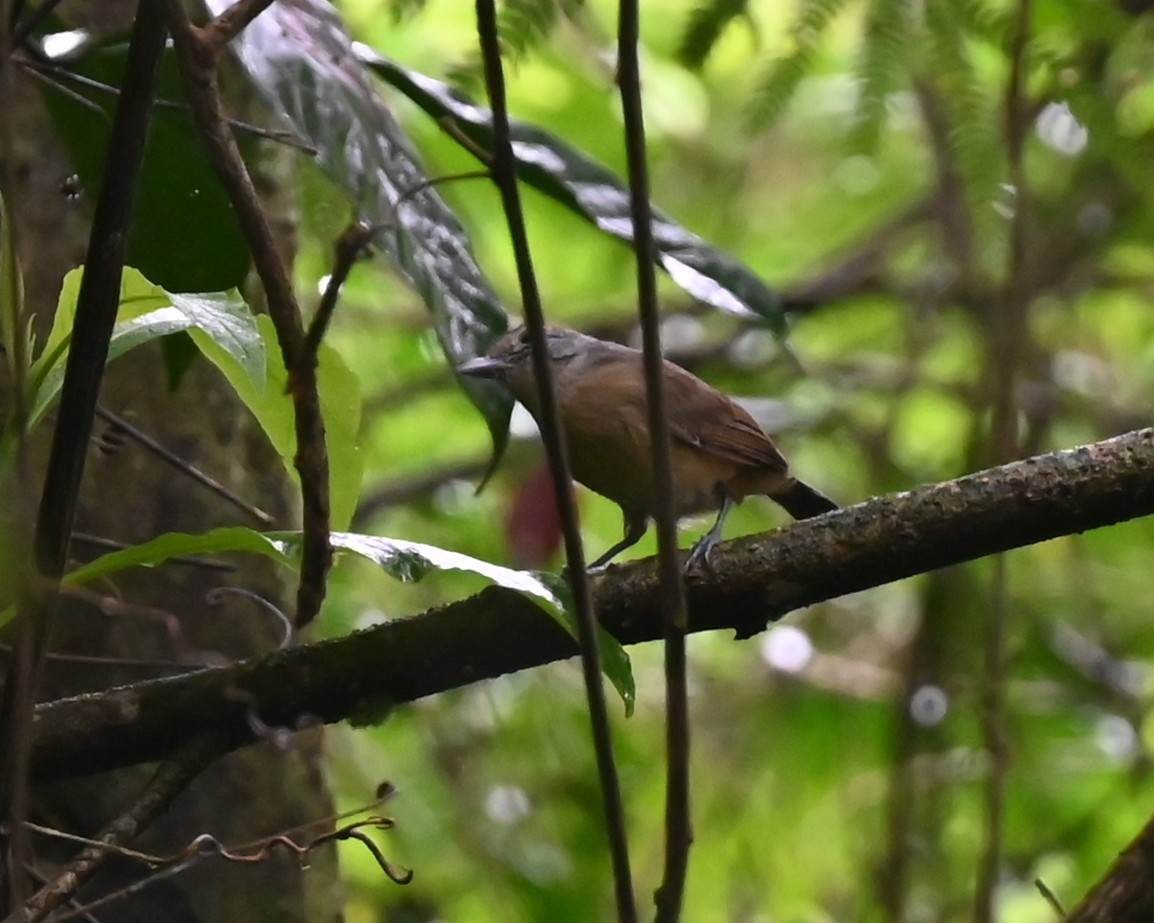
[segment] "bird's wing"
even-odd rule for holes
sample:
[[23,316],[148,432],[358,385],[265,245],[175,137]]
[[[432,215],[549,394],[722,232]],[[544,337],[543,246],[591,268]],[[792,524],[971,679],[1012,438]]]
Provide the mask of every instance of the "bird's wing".
[[666,403],[670,411],[671,434],[674,439],[693,446],[706,453],[744,465],[786,471],[788,464],[783,454],[744,408],[679,367],[667,361],[665,372]]

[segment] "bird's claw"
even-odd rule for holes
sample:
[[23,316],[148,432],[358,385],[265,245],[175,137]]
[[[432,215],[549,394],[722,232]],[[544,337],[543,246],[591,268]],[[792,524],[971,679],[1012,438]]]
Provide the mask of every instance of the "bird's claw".
[[708,532],[693,545],[684,565],[684,571],[687,573],[700,565],[704,565],[704,569],[712,571],[711,553],[717,542],[717,538]]

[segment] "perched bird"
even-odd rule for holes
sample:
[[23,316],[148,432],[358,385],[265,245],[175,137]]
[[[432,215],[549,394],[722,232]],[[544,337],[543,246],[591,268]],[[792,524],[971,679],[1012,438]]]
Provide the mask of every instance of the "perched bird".
[[[598,568],[641,539],[659,506],[653,469],[642,352],[567,329],[550,328],[546,334],[560,418],[574,479],[620,506],[624,517],[624,537],[589,566]],[[799,520],[838,509],[830,498],[789,474],[786,458],[745,409],[694,375],[667,360],[663,362],[664,395],[670,425],[674,512],[678,517],[717,509],[717,521],[692,549],[686,567],[706,559],[721,536],[723,523],[732,505],[752,494],[766,494]],[[517,328],[497,341],[488,354],[458,366],[459,373],[499,381],[539,420],[539,402],[527,329]]]

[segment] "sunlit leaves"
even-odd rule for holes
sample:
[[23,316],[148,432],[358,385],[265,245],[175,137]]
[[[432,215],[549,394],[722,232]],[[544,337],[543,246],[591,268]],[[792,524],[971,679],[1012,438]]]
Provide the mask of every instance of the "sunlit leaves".
[[[244,303],[235,292],[189,295],[171,294],[154,285],[131,267],[126,267],[122,275],[118,313],[109,350],[109,361],[148,341],[177,332],[198,329],[253,375],[263,375],[264,346],[256,332],[255,320]],[[82,269],[76,269],[66,277],[52,328],[40,356],[33,363],[30,376],[32,385],[30,425],[34,425],[58,397],[63,380],[65,356],[70,342]]]

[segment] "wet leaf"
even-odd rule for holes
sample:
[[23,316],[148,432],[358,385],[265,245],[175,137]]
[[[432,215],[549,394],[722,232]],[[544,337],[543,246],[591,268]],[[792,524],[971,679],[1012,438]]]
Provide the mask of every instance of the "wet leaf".
[[[558,575],[510,569],[443,548],[409,541],[352,533],[337,533],[330,535],[334,548],[354,553],[370,560],[394,578],[408,582],[417,582],[433,571],[462,570],[478,574],[496,584],[529,596],[576,639],[577,631],[575,612],[567,581]],[[635,691],[629,658],[620,643],[602,629],[598,631],[604,672],[622,697],[628,713],[632,713]],[[283,537],[282,551],[296,557],[299,553],[299,533],[273,533],[274,537]]]
[[[432,187],[414,149],[364,71],[338,13],[330,4],[312,0],[281,0],[259,16],[232,44],[251,79],[296,135],[314,152],[319,167],[347,194],[359,218],[378,228],[374,240],[426,303],[445,354],[453,366],[483,353],[508,327],[507,314],[475,260],[467,234],[448,205]],[[507,442],[511,397],[491,383],[465,378],[460,384],[486,418],[498,457]],[[208,0],[216,13],[232,4],[226,0]]]
[[[513,122],[511,129],[520,178],[597,226],[600,230],[626,241],[633,241],[628,188],[612,171],[544,129],[522,122]],[[753,271],[733,257],[694,234],[657,209],[652,210],[657,262],[676,284],[697,300],[732,314],[762,319],[781,335],[786,331],[781,299]],[[357,54],[376,73],[407,96],[440,124],[451,123],[459,134],[484,152],[492,151],[493,137],[490,111],[448,85],[405,68],[359,45]]]

